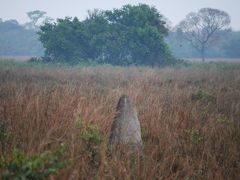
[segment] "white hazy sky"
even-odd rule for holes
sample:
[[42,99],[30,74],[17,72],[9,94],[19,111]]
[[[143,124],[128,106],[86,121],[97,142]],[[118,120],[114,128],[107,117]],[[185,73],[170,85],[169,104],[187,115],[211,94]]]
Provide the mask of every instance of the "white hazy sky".
[[47,12],[47,15],[54,18],[62,18],[66,16],[77,17],[81,19],[85,18],[87,14],[87,10],[100,9],[107,9],[118,8],[126,4],[134,4],[143,3],[148,4],[154,6],[166,17],[172,22],[172,25],[175,25],[181,21],[190,12],[195,11],[195,12],[204,7],[208,7],[220,9],[226,11],[230,15],[232,20],[231,25],[234,30],[240,30],[240,0],[0,0],[0,16],[3,20],[12,19],[17,19],[21,23],[28,21],[26,13],[33,10],[41,10]]

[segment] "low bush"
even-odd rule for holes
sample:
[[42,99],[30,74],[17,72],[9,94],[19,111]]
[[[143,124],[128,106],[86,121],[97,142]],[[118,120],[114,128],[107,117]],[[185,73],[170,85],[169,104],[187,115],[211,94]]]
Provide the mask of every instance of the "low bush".
[[91,163],[91,165],[96,166],[98,166],[100,162],[100,154],[101,148],[106,148],[106,139],[104,139],[104,137],[101,133],[98,126],[89,123],[85,123],[78,119],[76,122],[78,129],[79,127],[80,133],[80,139],[82,140],[83,144],[83,150],[85,154],[87,154],[88,157]]
[[66,166],[67,162],[63,160],[64,151],[64,147],[63,146],[58,149],[58,150],[53,152],[53,151],[48,150],[41,152],[43,153],[32,155],[34,156],[29,156],[22,151],[18,149],[13,149],[15,150],[11,153],[7,154],[2,154],[0,157],[0,170],[1,178],[4,180],[12,179],[19,180],[27,179],[36,180],[46,179],[48,177],[55,174],[61,169]]

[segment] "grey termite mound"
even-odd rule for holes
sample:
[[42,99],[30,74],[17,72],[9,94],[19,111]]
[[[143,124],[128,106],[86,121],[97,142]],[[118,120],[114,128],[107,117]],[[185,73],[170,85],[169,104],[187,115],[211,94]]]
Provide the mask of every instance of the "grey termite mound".
[[111,155],[115,151],[119,149],[123,150],[127,150],[129,152],[139,153],[142,154],[142,142],[141,133],[140,122],[139,122],[136,109],[130,101],[128,97],[129,96],[123,95],[119,100],[117,107],[116,114],[116,115],[112,124],[110,136],[109,141],[109,146]]

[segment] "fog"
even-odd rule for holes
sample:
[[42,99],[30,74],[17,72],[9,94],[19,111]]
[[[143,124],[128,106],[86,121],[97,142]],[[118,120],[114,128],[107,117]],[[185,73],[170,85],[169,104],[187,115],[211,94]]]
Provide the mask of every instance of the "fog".
[[239,14],[240,0],[177,0],[179,1],[173,0],[117,0],[114,1],[110,0],[90,0],[86,1],[76,0],[22,0],[23,1],[15,0],[0,0],[0,17],[4,20],[11,19],[15,19],[22,23],[29,21],[25,13],[34,10],[41,10],[47,12],[47,15],[54,18],[62,18],[66,16],[76,16],[81,19],[85,18],[87,14],[87,10],[98,9],[107,9],[118,8],[126,4],[132,4],[145,3],[154,6],[166,17],[171,21],[173,26],[180,22],[188,13],[192,11],[196,11],[204,7],[208,7],[220,9],[228,12],[231,17],[232,21],[231,25],[234,30],[240,30],[240,21]]

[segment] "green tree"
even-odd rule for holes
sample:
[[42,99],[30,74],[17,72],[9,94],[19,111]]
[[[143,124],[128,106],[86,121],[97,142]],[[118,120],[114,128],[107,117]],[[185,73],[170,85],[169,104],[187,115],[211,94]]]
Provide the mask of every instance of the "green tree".
[[112,28],[111,34],[116,34],[115,41],[117,41],[120,48],[116,48],[121,50],[119,53],[115,53],[118,55],[118,62],[124,61],[128,64],[132,64],[155,65],[160,65],[169,63],[172,58],[168,48],[164,41],[164,36],[168,35],[168,30],[165,26],[165,21],[163,21],[163,16],[158,12],[156,8],[143,4],[141,4],[136,6],[126,5],[119,9],[115,9],[112,11],[105,11],[106,17],[111,24]]
[[93,57],[91,49],[90,43],[86,29],[84,26],[84,23],[80,22],[77,18],[72,19],[68,17],[64,19],[58,19],[56,23],[50,24],[52,23],[47,23],[41,27],[41,31],[39,33],[40,37],[40,41],[42,42],[45,49],[45,56],[50,57],[53,61],[66,62],[71,64],[75,64],[84,59],[88,59]]
[[158,12],[156,8],[143,4],[140,4],[136,6],[126,5],[119,9],[115,9],[111,11],[104,11],[96,10],[88,12],[88,16],[85,20],[80,21],[76,18],[72,19],[70,18],[60,19],[55,23],[48,23],[41,27],[40,36],[40,40],[43,44],[46,50],[46,56],[58,61],[65,61],[73,64],[83,60],[92,60],[99,63],[107,63],[117,65],[127,65],[131,64],[142,65],[161,65],[173,63],[175,60],[172,56],[164,40],[164,36],[167,36],[168,30],[165,26],[165,22],[162,15]]

